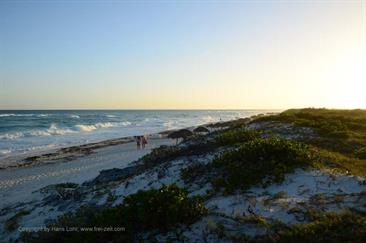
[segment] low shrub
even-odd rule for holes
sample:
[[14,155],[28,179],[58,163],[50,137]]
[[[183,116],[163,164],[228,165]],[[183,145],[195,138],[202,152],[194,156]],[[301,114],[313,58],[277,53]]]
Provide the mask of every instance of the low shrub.
[[333,213],[319,214],[317,218],[312,222],[303,224],[298,224],[287,227],[280,226],[272,229],[273,233],[261,237],[254,242],[297,242],[301,243],[314,242],[360,242],[358,243],[365,242],[366,236],[366,219],[365,214],[347,211],[339,214]]
[[190,182],[193,181],[204,174],[208,169],[207,165],[199,163],[198,164],[194,164],[186,168],[182,169],[180,175],[182,179],[186,182]]
[[169,146],[163,145],[159,147],[152,149],[152,151],[148,154],[143,157],[142,160],[148,163],[148,162],[152,162],[156,160],[168,160],[176,156],[181,153],[181,148],[177,146]]
[[175,159],[182,156],[190,156],[204,154],[212,151],[218,147],[213,143],[209,142],[205,142],[205,143],[200,142],[198,143],[192,144],[185,146],[161,146],[158,148],[153,149],[152,152],[144,156],[142,159],[144,161],[145,165],[152,165],[166,161]]
[[218,174],[212,182],[213,186],[217,189],[223,187],[227,193],[231,193],[237,189],[247,189],[251,186],[259,184],[268,185],[274,182],[278,183],[283,181],[284,177],[287,173],[293,172],[297,167],[303,167],[314,166],[318,161],[316,157],[312,152],[307,145],[297,142],[274,137],[270,138],[258,138],[243,144],[238,148],[223,153],[214,160],[212,164]]
[[168,186],[164,186],[158,190],[152,189],[153,190],[139,192],[125,198],[124,202],[118,209],[123,217],[127,219],[127,222],[135,226],[137,231],[148,229],[153,229],[157,228],[164,231],[174,227],[175,226],[180,223],[190,224],[196,221],[199,217],[205,213],[205,209],[199,197],[188,198],[186,190],[178,188],[175,184]]
[[238,127],[240,128],[232,129],[228,130],[217,136],[215,139],[216,144],[223,146],[237,144],[249,141],[259,137],[259,133],[258,131],[249,129],[245,127]]
[[285,111],[278,115],[262,117],[251,122],[270,121],[277,121],[289,123],[301,127],[308,127],[312,128],[320,135],[315,139],[308,141],[314,145],[351,156],[356,155],[356,157],[362,159],[364,158],[361,152],[358,156],[357,150],[359,150],[366,146],[366,110],[342,110],[320,109],[314,109],[310,108],[306,109],[293,109]]
[[[48,232],[26,233],[21,236],[25,242],[106,242],[110,241],[115,242],[132,242],[137,240],[138,234],[148,230],[155,230],[166,231],[175,227],[180,224],[191,224],[200,218],[206,211],[199,197],[188,198],[188,194],[186,190],[180,188],[173,184],[169,186],[164,186],[159,189],[153,189],[146,191],[140,191],[135,194],[128,196],[124,199],[123,203],[113,208],[107,208],[99,209],[87,207],[81,208],[76,212],[67,214],[60,217],[55,221],[49,225],[49,227],[67,229],[71,229],[76,226],[79,231],[67,232],[63,231],[59,232]],[[94,229],[120,229],[125,228],[121,231],[99,231]],[[91,228],[94,230],[88,231],[80,231],[81,228]]]
[[360,148],[355,151],[355,156],[360,159],[366,159],[366,146],[361,148]]
[[19,219],[20,221],[22,217],[29,214],[30,212],[26,210],[20,210],[20,211],[16,213],[13,217],[9,218],[5,223],[5,230],[10,232],[15,230],[19,225]]

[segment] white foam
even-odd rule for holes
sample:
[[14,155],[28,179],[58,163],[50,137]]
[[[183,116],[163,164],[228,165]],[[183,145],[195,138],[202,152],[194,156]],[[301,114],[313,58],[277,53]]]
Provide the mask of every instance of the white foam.
[[212,116],[208,115],[203,117],[202,118],[203,123],[209,123],[217,121],[217,119],[214,119]]
[[0,135],[0,139],[9,140],[15,140],[23,137],[38,136],[44,136],[59,135],[63,135],[71,133],[73,133],[77,132],[70,129],[60,128],[55,124],[53,124],[55,123],[51,124],[49,128],[45,130],[32,130],[24,132],[21,132],[7,133],[3,135]]
[[62,135],[70,133],[74,133],[75,131],[69,129],[65,129],[57,127],[57,125],[53,123],[53,125],[52,123],[49,129],[47,129],[47,132],[51,135]]
[[0,117],[8,117],[12,116],[19,117],[27,117],[35,115],[33,114],[19,114],[8,113],[4,114],[0,114]]
[[165,122],[163,125],[166,129],[171,130],[169,129],[173,129],[177,127],[176,124],[176,122],[172,121],[168,121],[169,122]]
[[79,129],[81,131],[86,132],[90,132],[96,129],[97,128],[93,125],[75,125],[75,127]]
[[127,126],[131,125],[131,122],[127,121],[123,122],[118,123],[122,125],[120,126]]
[[72,118],[79,119],[81,117],[79,115],[71,114],[70,117]]
[[0,114],[0,117],[4,117],[13,116],[17,116],[14,114]]
[[0,155],[3,155],[11,153],[11,150],[3,149],[0,150]]
[[85,132],[89,132],[93,131],[97,129],[109,128],[121,126],[126,126],[131,125],[131,123],[127,121],[123,122],[114,123],[110,122],[102,123],[98,123],[91,125],[84,125],[86,124],[75,125],[76,128],[80,131]]
[[0,139],[9,140],[14,140],[24,136],[25,135],[21,132],[17,132],[13,133],[8,133],[1,135],[0,134]]

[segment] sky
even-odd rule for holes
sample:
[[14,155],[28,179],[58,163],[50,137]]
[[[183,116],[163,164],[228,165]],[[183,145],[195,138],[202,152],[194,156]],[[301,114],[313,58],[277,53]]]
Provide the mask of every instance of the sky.
[[366,0],[311,0],[293,1],[277,0],[239,1],[86,1],[14,1],[0,0],[0,109],[280,109],[310,107],[349,108],[366,108]]

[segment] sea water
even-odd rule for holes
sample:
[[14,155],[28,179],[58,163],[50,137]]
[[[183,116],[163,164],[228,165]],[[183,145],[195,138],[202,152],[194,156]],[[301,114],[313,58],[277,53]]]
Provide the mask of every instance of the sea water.
[[31,152],[98,141],[129,136],[155,133],[167,130],[193,126],[215,122],[247,117],[261,113],[276,112],[272,110],[180,110],[74,110],[34,110],[18,111],[4,110],[0,112],[0,160],[13,155],[24,154]]

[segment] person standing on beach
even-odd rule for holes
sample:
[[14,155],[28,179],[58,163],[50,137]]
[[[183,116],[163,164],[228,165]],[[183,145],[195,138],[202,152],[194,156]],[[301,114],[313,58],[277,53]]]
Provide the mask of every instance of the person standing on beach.
[[147,139],[146,135],[142,136],[141,135],[141,140],[142,148],[145,148],[145,146],[147,143]]
[[141,147],[141,136],[135,136],[136,143],[137,145],[137,149],[140,149]]

